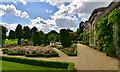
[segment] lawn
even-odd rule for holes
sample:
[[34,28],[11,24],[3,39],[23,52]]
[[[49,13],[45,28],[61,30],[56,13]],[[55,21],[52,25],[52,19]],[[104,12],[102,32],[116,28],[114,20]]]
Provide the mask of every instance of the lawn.
[[6,61],[2,61],[2,70],[41,70],[47,72],[49,72],[51,69],[51,72],[52,72],[53,69],[54,71],[57,70],[65,70],[63,69],[57,68],[53,68],[40,66],[31,65],[19,63],[12,62]]
[[17,45],[17,41],[19,40],[15,39],[9,39],[11,40],[6,39],[5,42],[5,44],[13,44]]

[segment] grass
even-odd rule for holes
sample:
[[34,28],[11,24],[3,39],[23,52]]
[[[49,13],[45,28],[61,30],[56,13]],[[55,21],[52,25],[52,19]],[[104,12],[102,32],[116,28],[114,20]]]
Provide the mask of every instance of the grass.
[[54,70],[64,70],[66,69],[55,68],[45,67],[41,66],[31,65],[26,64],[18,63],[13,62],[5,61],[2,60],[2,70],[42,70],[50,72],[48,71],[51,70],[51,71]]
[[9,39],[11,40],[6,39],[5,42],[5,44],[13,44],[17,45],[17,41],[19,40],[15,39]]

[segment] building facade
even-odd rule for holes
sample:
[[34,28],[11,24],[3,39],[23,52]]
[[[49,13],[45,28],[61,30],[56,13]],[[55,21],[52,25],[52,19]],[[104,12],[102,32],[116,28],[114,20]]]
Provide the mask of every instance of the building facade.
[[[109,6],[108,7],[104,7],[96,9],[93,11],[89,19],[87,19],[89,20],[85,22],[86,25],[84,26],[86,26],[84,31],[87,31],[89,32],[89,46],[96,48],[97,41],[96,40],[96,31],[97,21],[102,18],[106,16],[112,11],[115,9],[120,9],[120,1],[118,2],[111,2]],[[88,29],[88,27],[89,27],[89,28]],[[88,30],[86,30],[86,29],[87,29]]]

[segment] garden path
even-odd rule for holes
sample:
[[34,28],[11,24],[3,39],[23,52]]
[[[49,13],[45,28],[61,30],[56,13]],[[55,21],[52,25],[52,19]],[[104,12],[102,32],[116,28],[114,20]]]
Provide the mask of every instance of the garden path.
[[[38,57],[36,58],[30,58],[32,59],[43,60],[52,61],[56,61],[69,62],[73,62],[75,65],[75,69],[78,70],[118,70],[118,60],[114,58],[109,57],[107,56],[103,53],[88,47],[88,46],[83,45],[81,44],[77,44],[78,56],[74,57],[70,57],[65,54],[59,50],[55,49],[57,48],[52,48],[55,50],[59,53],[60,57],[45,58]],[[24,57],[22,56],[15,56],[18,57]]]

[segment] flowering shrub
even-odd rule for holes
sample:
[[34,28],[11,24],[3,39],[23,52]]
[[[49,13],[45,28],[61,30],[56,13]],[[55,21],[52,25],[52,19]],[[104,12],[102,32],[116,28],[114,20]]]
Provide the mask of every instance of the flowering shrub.
[[56,57],[57,55],[58,57],[58,53],[54,51],[54,50],[49,47],[43,47],[37,46],[33,47],[35,46],[31,46],[21,47],[18,46],[14,48],[7,48],[7,51],[6,49],[7,52],[4,52],[4,49],[3,52],[8,54],[11,55],[23,55],[28,56],[33,55],[38,56],[42,54],[43,57],[45,54],[50,54],[48,55],[52,54],[50,55],[55,54],[57,54]]

